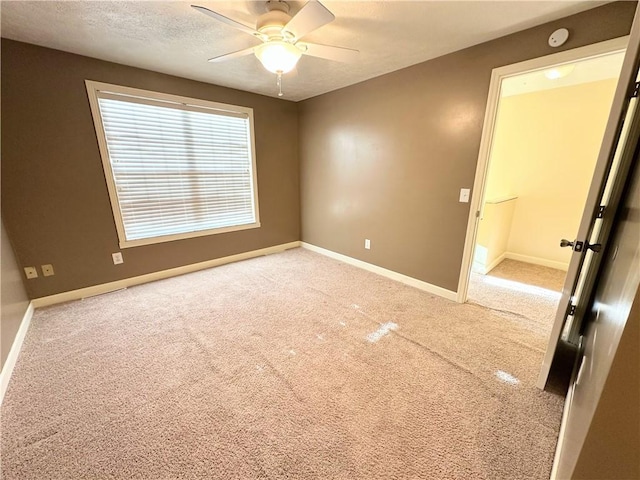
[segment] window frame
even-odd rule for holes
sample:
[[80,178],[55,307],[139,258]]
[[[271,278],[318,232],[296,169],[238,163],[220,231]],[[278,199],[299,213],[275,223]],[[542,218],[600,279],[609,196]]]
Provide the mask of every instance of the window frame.
[[[90,80],[85,80],[86,87],[105,177],[120,248],[127,248],[168,242],[172,241],[231,232],[239,231],[261,227],[259,212],[255,139],[253,108],[226,104],[199,99],[106,83]],[[255,222],[247,224],[145,238],[133,240],[127,240],[116,184],[114,176],[99,103],[99,92],[107,94],[123,95],[148,100],[148,104],[154,104],[159,106],[163,103],[171,103],[173,108],[178,108],[190,111],[206,110],[207,113],[216,110],[231,116],[246,116],[249,124],[249,143],[248,147],[251,167],[250,178],[252,189],[252,199],[255,216]]]

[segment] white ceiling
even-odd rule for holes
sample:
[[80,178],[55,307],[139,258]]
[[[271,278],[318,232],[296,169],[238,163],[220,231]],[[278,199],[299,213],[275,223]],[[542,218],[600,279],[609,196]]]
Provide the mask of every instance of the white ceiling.
[[560,78],[552,79],[547,78],[544,73],[552,68],[542,69],[506,78],[501,83],[501,96],[505,97],[558,88],[615,78],[619,77],[624,58],[624,52],[617,52],[567,64],[570,70],[568,74]]
[[[254,26],[256,17],[264,12],[264,2],[195,0],[191,2],[121,1],[3,1],[1,5],[2,37],[174,75],[276,97],[275,75],[266,71],[253,55],[222,63],[208,63],[207,58],[253,46],[259,42],[250,36],[189,8],[191,3],[202,5],[249,25]],[[336,20],[304,37],[307,41],[353,48],[361,51],[357,61],[347,65],[322,59],[303,56],[296,71],[284,77],[285,99],[299,101],[521,30],[607,3],[600,1],[326,1],[322,3],[335,14]],[[291,0],[291,13],[295,14],[305,2]]]

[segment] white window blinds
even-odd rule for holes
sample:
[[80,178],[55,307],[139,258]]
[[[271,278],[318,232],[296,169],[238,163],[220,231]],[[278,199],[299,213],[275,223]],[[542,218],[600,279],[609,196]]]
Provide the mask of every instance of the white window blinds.
[[258,222],[250,114],[240,110],[229,110],[97,90],[96,95],[108,159],[110,186],[114,191],[111,196],[117,203],[114,213],[121,234],[120,245],[124,247],[259,226]]

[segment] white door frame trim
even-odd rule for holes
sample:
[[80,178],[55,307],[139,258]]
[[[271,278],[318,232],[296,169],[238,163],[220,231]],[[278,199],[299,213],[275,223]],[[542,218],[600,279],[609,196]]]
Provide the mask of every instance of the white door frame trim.
[[493,139],[496,119],[499,105],[501,83],[505,78],[561,64],[568,63],[609,54],[619,51],[625,51],[630,36],[625,36],[617,38],[513,64],[493,69],[490,83],[478,159],[472,193],[464,248],[456,300],[460,303],[464,303],[467,298],[469,282],[478,226],[478,220],[483,198]]

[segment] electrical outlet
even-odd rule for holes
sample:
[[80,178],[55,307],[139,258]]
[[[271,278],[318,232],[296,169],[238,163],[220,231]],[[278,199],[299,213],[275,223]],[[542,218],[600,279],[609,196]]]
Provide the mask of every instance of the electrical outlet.
[[117,252],[112,254],[112,257],[114,265],[122,264],[124,261],[123,262],[123,257],[121,252]]
[[44,276],[46,277],[55,275],[53,267],[51,264],[47,264],[45,265],[41,265],[42,271]]
[[365,239],[365,246],[364,244],[365,249],[370,249],[371,247],[371,243],[370,239]]
[[36,267],[24,267],[25,274],[27,279],[31,279],[36,278],[38,277],[38,273]]
[[469,202],[470,194],[470,189],[464,188],[463,187],[460,191],[459,202],[463,203],[467,203]]

